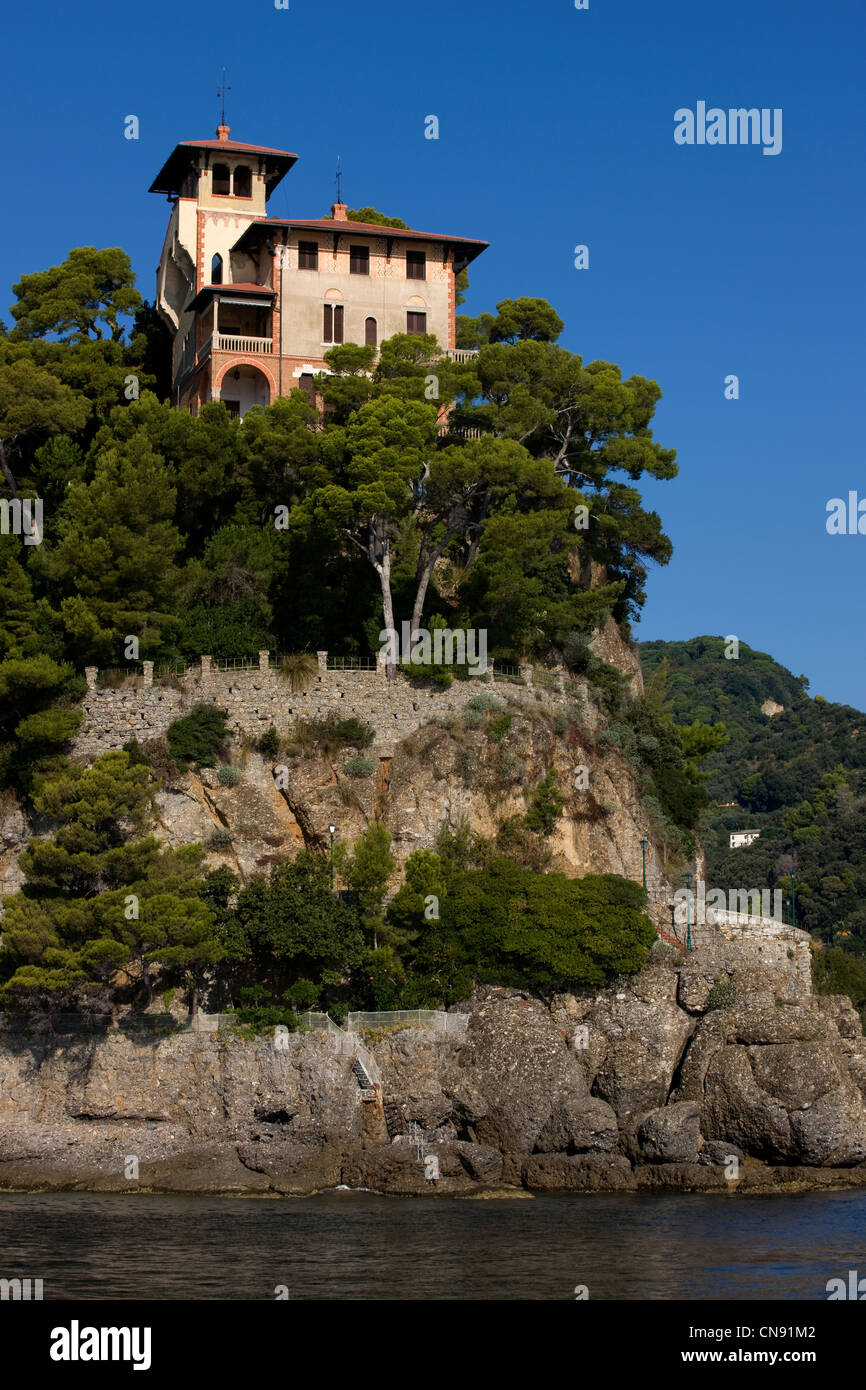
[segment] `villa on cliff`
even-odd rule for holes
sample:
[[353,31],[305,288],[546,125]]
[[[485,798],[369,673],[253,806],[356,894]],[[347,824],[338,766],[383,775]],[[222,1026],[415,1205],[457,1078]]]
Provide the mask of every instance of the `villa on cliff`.
[[266,206],[271,194],[298,159],[291,152],[230,140],[230,127],[221,123],[214,139],[178,143],[149,189],[166,195],[172,207],[157,274],[157,309],[173,335],[173,402],[195,413],[207,400],[222,400],[231,414],[242,417],[252,405],[266,405],[300,387],[314,399],[314,375],[328,370],[322,354],[343,341],[378,347],[382,340],[396,334],[433,334],[452,358],[474,355],[455,347],[456,277],[489,243],[468,238],[348,220],[346,203],[334,203],[330,218],[268,218]]

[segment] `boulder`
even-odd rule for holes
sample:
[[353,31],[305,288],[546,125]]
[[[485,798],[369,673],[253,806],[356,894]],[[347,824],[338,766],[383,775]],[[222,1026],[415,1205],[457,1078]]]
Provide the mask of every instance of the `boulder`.
[[473,1113],[469,1091],[461,1095],[466,1122],[472,1125],[478,1141],[505,1152],[531,1153],[553,1114],[573,1117],[590,1097],[581,1063],[570,1049],[542,1003],[512,991],[490,989],[482,994],[471,1015],[466,1044],[460,1054],[461,1071],[469,1074],[472,1095],[481,1099]]
[[591,1080],[593,1092],[609,1103],[616,1112],[621,1128],[627,1128],[636,1116],[661,1106],[667,1101],[674,1076],[695,1023],[676,1003],[677,973],[659,966],[647,968],[620,990],[607,992],[597,1000],[588,1018],[591,1039],[597,1032],[605,1040],[604,1058]]
[[557,1106],[538,1138],[535,1149],[539,1152],[563,1152],[571,1154],[589,1152],[609,1152],[616,1146],[619,1134],[616,1114],[610,1105],[600,1099],[588,1096],[570,1104],[566,1101]]
[[577,1191],[588,1192],[633,1190],[636,1184],[631,1166],[625,1156],[609,1154],[585,1154],[570,1156],[562,1154],[535,1154],[524,1160],[522,1167],[522,1180],[529,1189],[536,1191]]
[[680,1101],[652,1111],[638,1125],[636,1134],[637,1146],[641,1162],[648,1163],[693,1163],[697,1161],[700,1142],[700,1105],[694,1101]]
[[783,1044],[729,1045],[719,1049],[707,1068],[701,1127],[707,1138],[729,1140],[741,1146],[746,1153],[778,1163],[846,1167],[866,1160],[866,1110],[862,1095],[848,1073],[843,1057],[827,1042],[813,1041]]

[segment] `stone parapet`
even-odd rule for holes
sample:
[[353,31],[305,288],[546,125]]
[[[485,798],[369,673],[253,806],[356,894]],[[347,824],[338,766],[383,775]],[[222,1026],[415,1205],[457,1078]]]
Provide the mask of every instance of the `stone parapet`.
[[449,688],[419,685],[400,673],[388,681],[384,669],[328,670],[326,652],[317,653],[317,672],[304,690],[294,690],[263,651],[255,664],[242,669],[220,670],[210,656],[203,656],[199,665],[165,683],[134,680],[114,688],[99,688],[96,668],[88,668],[88,688],[82,701],[83,721],[71,748],[74,756],[87,760],[136,738],[140,743],[164,735],[171,723],[202,701],[226,710],[228,727],[236,734],[258,739],[272,724],[281,736],[287,736],[297,720],[355,716],[375,730],[375,747],[392,746],[428,722],[461,712],[478,693],[494,690],[501,698],[536,707],[541,702],[557,709],[573,704],[584,710],[588,704],[585,680],[559,680],[543,687],[503,680],[492,682],[484,675],[454,682]]

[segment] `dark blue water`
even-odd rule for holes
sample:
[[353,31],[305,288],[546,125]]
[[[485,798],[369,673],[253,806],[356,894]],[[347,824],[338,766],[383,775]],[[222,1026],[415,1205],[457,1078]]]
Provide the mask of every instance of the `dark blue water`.
[[826,1299],[826,1281],[855,1269],[866,1276],[866,1193],[846,1193],[763,1198],[716,1195],[572,1195],[486,1200],[384,1198],[356,1192],[334,1192],[310,1199],[273,1199],[75,1194],[0,1194],[0,1277],[43,1278],[45,1299],[272,1300],[278,1285],[287,1286],[290,1299],[573,1300],[576,1285],[586,1285],[593,1300]]

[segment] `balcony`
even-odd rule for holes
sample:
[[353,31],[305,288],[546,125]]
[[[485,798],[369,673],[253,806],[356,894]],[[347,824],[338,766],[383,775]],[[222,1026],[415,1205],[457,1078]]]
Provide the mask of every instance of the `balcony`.
[[234,333],[215,332],[210,343],[213,350],[244,354],[265,354],[272,355],[274,351],[273,338],[269,337],[250,336]]
[[478,356],[478,349],[452,348],[446,348],[446,355],[450,360],[456,363],[463,363],[471,361]]

